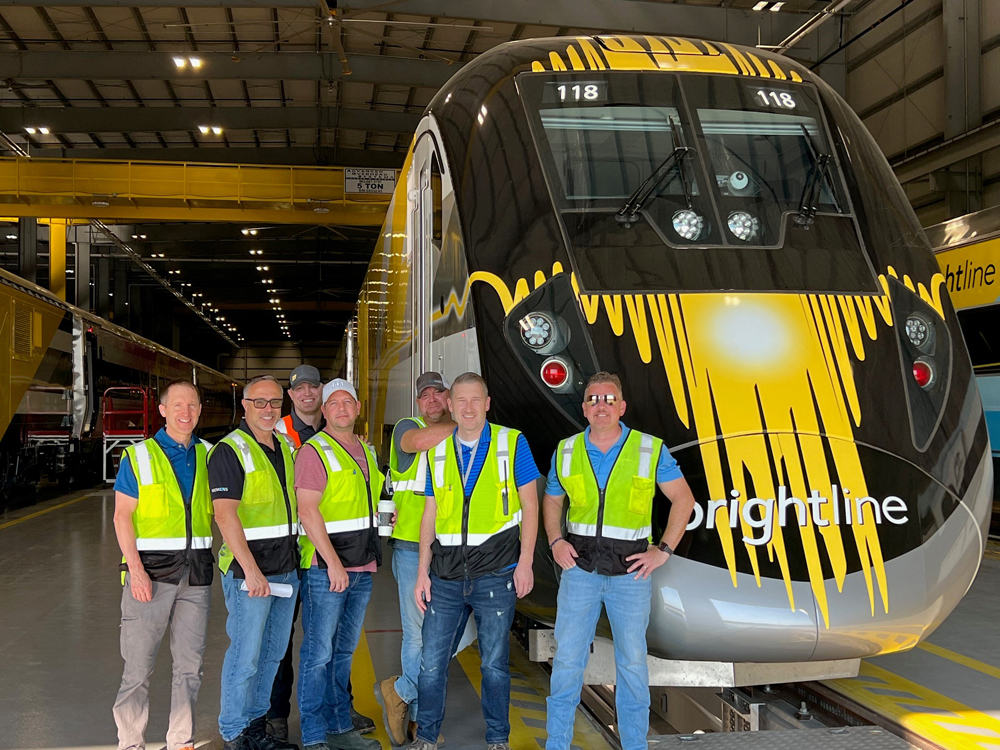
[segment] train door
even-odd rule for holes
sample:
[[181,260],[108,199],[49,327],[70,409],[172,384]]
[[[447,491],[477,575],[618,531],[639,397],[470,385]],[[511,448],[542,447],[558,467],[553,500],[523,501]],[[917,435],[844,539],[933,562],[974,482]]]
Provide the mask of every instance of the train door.
[[411,233],[417,292],[413,295],[416,354],[414,358],[413,379],[426,370],[437,370],[449,380],[466,371],[481,372],[470,291],[469,270],[454,192],[444,159],[431,132],[426,132],[418,142],[414,152],[412,183],[416,189],[409,193],[413,197]]

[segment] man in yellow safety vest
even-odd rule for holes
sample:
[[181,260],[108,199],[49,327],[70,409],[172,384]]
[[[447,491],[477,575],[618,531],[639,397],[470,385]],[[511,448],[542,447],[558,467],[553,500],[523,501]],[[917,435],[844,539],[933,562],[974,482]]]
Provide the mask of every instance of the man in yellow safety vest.
[[417,734],[411,750],[435,750],[445,708],[448,666],[454,652],[456,635],[463,631],[471,613],[477,623],[482,676],[482,703],[488,750],[509,750],[510,710],[509,632],[517,598],[525,596],[533,586],[532,564],[538,519],[536,479],[541,478],[525,438],[518,431],[486,422],[490,402],[486,381],[478,374],[466,373],[454,379],[448,403],[458,425],[453,433],[429,451],[424,513],[421,524],[418,577],[414,593],[418,607],[424,612],[422,661],[418,684]]
[[227,628],[231,643],[224,657],[219,724],[226,750],[283,750],[297,746],[266,735],[266,714],[278,665],[287,648],[299,582],[297,535],[298,523],[295,501],[292,448],[287,438],[275,431],[283,400],[283,389],[272,376],[261,376],[248,381],[243,394],[244,420],[211,451],[208,464],[211,489],[217,521],[225,542],[218,556],[228,613]]
[[412,740],[410,727],[415,727],[417,711],[417,685],[421,664],[423,614],[417,606],[413,594],[417,579],[421,518],[423,514],[427,472],[427,451],[451,435],[456,426],[448,409],[449,388],[441,373],[430,371],[419,376],[415,382],[416,400],[419,417],[407,417],[397,423],[393,431],[389,462],[392,484],[392,498],[395,503],[397,518],[389,544],[392,549],[392,569],[398,588],[402,628],[401,660],[402,675],[387,678],[375,684],[375,695],[382,707],[387,733],[392,744],[398,746]]
[[[554,455],[543,501],[544,523],[554,558],[563,570],[558,589],[555,630],[556,650],[547,701],[546,750],[569,750],[589,652],[603,603],[614,637],[617,680],[615,694],[619,733],[623,750],[646,750],[650,700],[647,669],[646,635],[652,594],[649,574],[668,561],[682,537],[695,502],[691,489],[661,439],[628,428],[620,421],[626,406],[618,376],[602,371],[591,378],[585,391],[583,409],[589,428],[560,442]],[[658,545],[651,545],[652,508],[657,486],[671,503],[666,529]],[[569,497],[565,538],[560,529],[565,496]]]
[[167,423],[154,437],[126,448],[117,473],[114,523],[118,542],[123,554],[121,648],[125,664],[121,685],[113,710],[118,730],[119,750],[145,748],[144,736],[148,715],[148,688],[158,649],[169,625],[171,632],[171,652],[174,673],[166,750],[193,749],[195,705],[202,677],[202,659],[206,641],[214,563],[212,548],[212,509],[206,465],[208,446],[193,435],[202,410],[198,389],[189,381],[174,381],[161,390],[159,411]]

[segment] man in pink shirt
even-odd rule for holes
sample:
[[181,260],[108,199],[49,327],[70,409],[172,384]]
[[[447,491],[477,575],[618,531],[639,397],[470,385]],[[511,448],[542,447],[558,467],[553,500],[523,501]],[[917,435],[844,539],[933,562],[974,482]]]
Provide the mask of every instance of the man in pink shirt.
[[353,727],[349,683],[353,653],[359,642],[365,611],[372,592],[372,574],[381,560],[381,549],[374,515],[384,480],[373,449],[353,434],[360,407],[352,383],[338,378],[322,387],[323,411],[327,426],[303,444],[297,453],[295,486],[301,530],[299,541],[303,574],[301,588],[303,639],[300,655],[298,694],[303,744],[307,750],[381,750],[380,742],[363,738]]

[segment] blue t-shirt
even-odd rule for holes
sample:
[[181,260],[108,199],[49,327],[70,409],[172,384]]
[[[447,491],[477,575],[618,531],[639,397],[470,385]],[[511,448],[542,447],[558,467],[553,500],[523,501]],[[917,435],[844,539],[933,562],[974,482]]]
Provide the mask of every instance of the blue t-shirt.
[[[190,503],[196,466],[196,445],[200,438],[193,438],[187,447],[173,440],[163,427],[154,435],[154,439],[163,450],[175,472],[184,501]],[[114,487],[116,491],[133,498],[138,498],[139,491],[138,484],[127,454],[123,453]]]
[[[631,429],[619,422],[622,429],[619,439],[608,449],[607,453],[603,453],[591,443],[589,425],[584,432],[585,446],[593,467],[599,488],[606,488],[610,474]],[[667,482],[684,477],[676,461],[664,444],[661,450],[657,465],[656,476],[657,483]],[[566,494],[559,480],[557,458],[555,451],[547,478],[545,493],[556,498]]]
[[[519,434],[515,446],[513,475],[515,487],[521,487],[538,479],[541,475],[536,466],[526,439],[523,434]],[[467,490],[473,488],[481,472],[488,454],[491,440],[490,424],[487,422],[482,431],[476,451],[476,455],[465,486]],[[457,427],[452,437],[461,449],[461,454],[457,456],[459,463],[459,470],[463,473],[472,454],[472,448],[457,441]],[[425,496],[434,497],[432,477],[432,471],[428,470]]]

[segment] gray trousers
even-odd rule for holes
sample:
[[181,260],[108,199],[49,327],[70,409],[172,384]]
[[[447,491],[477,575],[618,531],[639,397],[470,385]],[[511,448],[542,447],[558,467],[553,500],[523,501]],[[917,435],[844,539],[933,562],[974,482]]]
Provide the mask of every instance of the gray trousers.
[[146,604],[133,599],[129,579],[127,575],[121,602],[121,653],[125,663],[121,686],[113,708],[114,717],[118,728],[118,750],[144,749],[149,707],[148,689],[158,650],[169,624],[172,674],[171,706],[167,736],[167,750],[175,750],[194,745],[194,725],[195,707],[202,678],[202,666],[209,618],[211,586],[189,586],[186,576],[179,585],[153,582],[153,599]]

